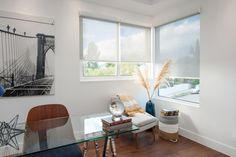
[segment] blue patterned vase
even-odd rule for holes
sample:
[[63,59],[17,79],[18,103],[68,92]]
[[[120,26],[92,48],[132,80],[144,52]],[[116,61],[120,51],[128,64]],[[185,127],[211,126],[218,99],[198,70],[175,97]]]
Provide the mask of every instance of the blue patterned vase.
[[155,105],[150,99],[146,104],[146,112],[150,114],[155,117]]

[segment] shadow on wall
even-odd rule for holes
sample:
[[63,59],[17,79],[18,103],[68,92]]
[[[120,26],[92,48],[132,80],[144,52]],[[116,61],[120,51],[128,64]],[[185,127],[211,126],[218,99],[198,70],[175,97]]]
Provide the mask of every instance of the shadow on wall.
[[198,134],[199,131],[198,130],[194,124],[192,120],[191,116],[184,113],[180,113],[182,112],[180,110],[179,126],[179,127],[188,131],[190,131]]

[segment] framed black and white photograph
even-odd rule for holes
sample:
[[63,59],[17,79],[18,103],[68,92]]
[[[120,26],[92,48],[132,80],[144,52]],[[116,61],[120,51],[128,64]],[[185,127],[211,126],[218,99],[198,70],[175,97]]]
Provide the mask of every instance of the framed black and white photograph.
[[3,97],[31,96],[40,95],[50,95],[54,94],[55,87],[54,86],[54,73],[55,69],[54,65],[55,55],[55,27],[54,20],[49,18],[45,18],[37,17],[14,13],[0,11],[0,96]]

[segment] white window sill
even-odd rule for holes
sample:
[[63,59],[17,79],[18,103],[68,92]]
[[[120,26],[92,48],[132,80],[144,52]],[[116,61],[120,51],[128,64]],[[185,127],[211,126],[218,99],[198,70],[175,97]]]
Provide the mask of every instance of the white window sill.
[[199,103],[189,102],[181,100],[178,100],[170,98],[162,97],[159,96],[155,99],[159,100],[173,103],[180,105],[190,106],[191,107],[200,108],[200,104]]
[[135,79],[135,77],[127,77],[129,76],[125,77],[126,76],[120,77],[115,76],[113,77],[80,77],[80,82],[97,82],[112,81],[134,81]]

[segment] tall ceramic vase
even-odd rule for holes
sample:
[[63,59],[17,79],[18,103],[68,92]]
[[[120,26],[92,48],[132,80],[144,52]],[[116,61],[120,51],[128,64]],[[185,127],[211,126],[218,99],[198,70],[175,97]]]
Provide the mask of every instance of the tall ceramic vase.
[[156,113],[155,115],[155,105],[150,99],[146,104],[146,112],[150,114],[155,117]]

